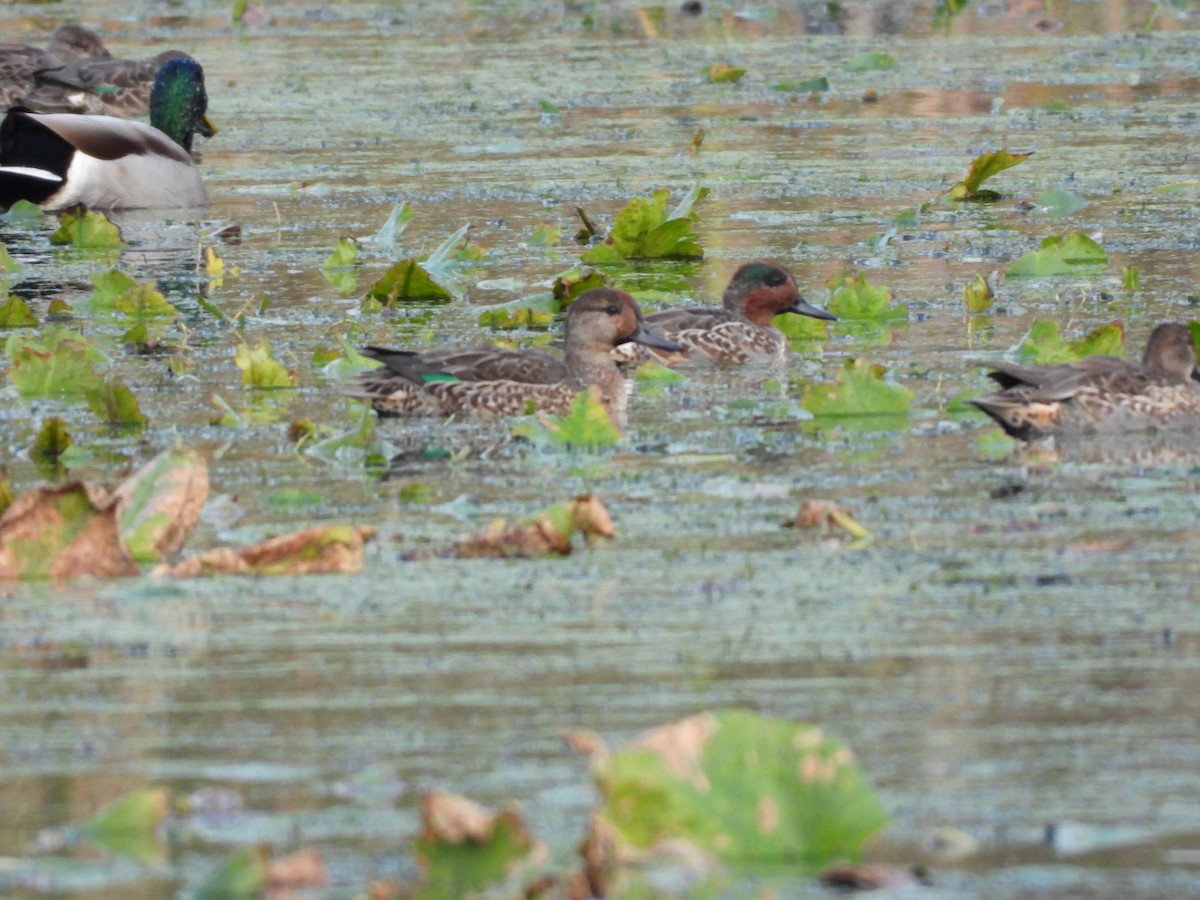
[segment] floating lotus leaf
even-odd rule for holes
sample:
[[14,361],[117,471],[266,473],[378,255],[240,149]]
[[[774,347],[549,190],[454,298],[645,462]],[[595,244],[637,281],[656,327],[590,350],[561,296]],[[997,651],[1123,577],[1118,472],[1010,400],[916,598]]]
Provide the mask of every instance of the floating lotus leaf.
[[425,900],[457,900],[464,897],[485,895],[487,890],[507,882],[517,874],[534,850],[535,844],[519,815],[512,808],[496,813],[464,797],[435,790],[424,796],[421,803],[423,830],[414,847],[422,883],[409,895]]
[[869,284],[865,275],[861,274],[839,274],[831,276],[825,283],[831,294],[826,308],[840,320],[899,320],[908,318],[907,304],[892,306],[893,295],[887,286]]
[[165,787],[153,787],[128,792],[83,825],[83,832],[90,841],[112,852],[131,857],[144,864],[150,864],[165,858],[165,846],[158,836],[158,829],[168,810],[170,793]]
[[893,68],[898,64],[895,57],[885,51],[872,51],[858,54],[846,61],[845,66],[846,71],[856,73],[885,70]]
[[0,307],[0,328],[15,328],[36,327],[38,323],[36,318],[26,303],[20,298],[11,294]]
[[506,523],[503,519],[494,521],[481,531],[464,537],[454,545],[453,555],[463,558],[533,558],[556,555],[569,555],[572,550],[571,539],[576,531],[582,533],[589,547],[599,538],[611,539],[616,535],[611,518],[601,501],[593,495],[587,494],[568,502],[549,507],[530,519],[519,523]]
[[1107,255],[1097,242],[1080,231],[1073,231],[1061,236],[1052,236],[1042,240],[1041,249],[1023,255],[1008,268],[1006,273],[1008,277],[1044,277],[1077,273],[1082,269],[1105,265],[1108,261]]
[[981,191],[979,187],[982,183],[1000,172],[1019,164],[1027,159],[1032,153],[1011,153],[1005,150],[981,154],[974,159],[964,179],[953,187],[949,194],[951,198],[958,200],[968,200],[990,202],[1000,199],[1000,194],[993,191]]
[[61,418],[52,417],[44,421],[34,442],[29,451],[30,457],[36,461],[55,461],[75,442],[67,430],[66,423]]
[[710,83],[737,83],[746,73],[746,69],[722,62],[711,65],[705,71],[705,78]]
[[148,420],[142,412],[136,397],[126,383],[115,375],[110,374],[89,385],[84,395],[87,405],[102,421],[114,425],[144,427]]
[[101,212],[89,210],[81,213],[76,211],[64,211],[59,214],[59,227],[49,238],[51,244],[73,246],[80,249],[118,249],[126,246],[118,227],[114,224]]
[[36,335],[13,334],[6,342],[5,351],[9,366],[8,376],[23,397],[40,397],[55,396],[80,398],[102,380],[96,370],[99,363],[108,360],[84,335],[53,324],[44,328]]
[[43,578],[65,579],[81,576],[111,577],[137,574],[137,567],[120,538],[116,503],[103,488],[84,482],[69,482],[64,484],[36,489],[19,496],[0,517],[0,580]]
[[242,374],[242,382],[245,387],[263,389],[294,388],[297,384],[297,377],[295,372],[289,370],[273,357],[269,343],[264,339],[253,348],[245,343],[240,343],[236,349],[235,362]]
[[203,882],[193,896],[197,900],[255,900],[262,897],[268,883],[268,851],[263,847],[248,847],[229,856],[216,871]]
[[617,264],[631,258],[679,258],[698,259],[704,256],[693,230],[696,217],[692,207],[709,193],[707,188],[695,186],[676,209],[667,214],[668,189],[656,189],[650,199],[634,198],[618,214],[609,233],[603,242],[588,249],[581,256],[582,262],[596,264]]
[[835,418],[880,417],[879,425],[887,427],[902,427],[906,422],[913,394],[902,385],[886,383],[883,379],[884,367],[869,364],[858,358],[846,362],[834,384],[811,384],[806,387],[800,405],[815,417]]
[[992,305],[994,297],[991,287],[986,278],[978,273],[963,289],[964,302],[968,311],[975,313],[983,312],[989,309]]
[[548,443],[585,448],[594,448],[612,446],[618,443],[622,437],[621,432],[611,420],[595,386],[591,386],[576,397],[568,413],[562,416],[541,415],[537,423],[519,425],[512,431],[515,435],[527,438],[537,443]]
[[368,290],[367,297],[389,307],[400,301],[420,300],[429,301],[447,301],[452,299],[451,292],[434,280],[428,271],[415,259],[407,259],[396,263]]
[[703,713],[648,732],[627,748],[598,759],[594,775],[605,802],[600,815],[613,830],[617,843],[653,854],[661,841],[685,842],[730,864],[790,863],[814,871],[838,859],[858,859],[865,842],[886,823],[886,816],[856,765],[854,753],[813,726],[764,717],[748,711],[727,710]]
[[134,558],[140,562],[154,561],[179,552],[199,520],[209,489],[206,461],[199,453],[189,450],[169,450],[160,453],[117,487],[113,494],[122,501],[119,523],[121,536]]
[[155,570],[155,574],[170,577],[186,578],[217,574],[262,575],[292,575],[346,573],[361,571],[364,559],[364,545],[375,535],[375,529],[368,526],[329,525],[314,527],[268,539],[248,548],[220,548],[188,558],[176,565]]
[[1017,351],[1023,359],[1035,364],[1052,364],[1078,361],[1084,357],[1099,354],[1121,356],[1125,354],[1123,326],[1117,321],[1094,329],[1080,340],[1069,342],[1063,338],[1057,321],[1037,320],[1031,326]]
[[830,91],[830,82],[825,76],[819,76],[813,78],[781,82],[771,86],[773,90],[803,93],[821,93]]
[[354,292],[357,282],[358,245],[352,238],[342,238],[322,265],[322,276],[344,297]]

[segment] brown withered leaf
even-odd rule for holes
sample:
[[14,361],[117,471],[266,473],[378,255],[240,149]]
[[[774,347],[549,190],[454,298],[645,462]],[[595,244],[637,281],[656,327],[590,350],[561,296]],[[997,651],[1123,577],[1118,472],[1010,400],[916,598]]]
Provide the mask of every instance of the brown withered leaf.
[[248,548],[220,548],[188,558],[173,566],[159,566],[154,573],[161,576],[185,578],[216,574],[279,575],[351,573],[362,570],[364,559],[364,544],[374,536],[376,530],[371,526],[330,525],[313,527],[289,534],[270,538]]
[[842,529],[856,539],[863,540],[870,538],[870,532],[856,521],[847,509],[832,501],[826,500],[805,500],[800,505],[793,524],[797,528],[822,528],[827,535],[837,527]]
[[270,890],[322,887],[328,884],[328,875],[322,856],[316,848],[303,848],[285,856],[270,859],[267,864],[267,883]]
[[421,810],[424,836],[429,839],[457,845],[466,842],[485,843],[492,838],[497,813],[466,797],[448,792],[434,790],[421,797]]
[[137,574],[138,569],[121,539],[118,526],[119,501],[102,488],[87,482],[75,481],[33,490],[17,497],[0,518],[0,580],[31,578],[67,579],[81,576],[114,577]]
[[206,462],[198,452],[187,450],[169,450],[161,453],[120,484],[112,494],[121,501],[120,525],[122,537],[136,560],[151,561],[174,555],[182,549],[187,538],[198,522],[209,492],[209,485]]
[[513,523],[497,520],[481,531],[466,536],[455,545],[451,554],[461,558],[532,558],[550,555],[568,555],[571,551],[571,538],[575,531],[581,531],[589,546],[598,538],[614,538],[616,533],[611,518],[599,498],[589,494],[579,496],[572,501],[551,507],[526,522]]

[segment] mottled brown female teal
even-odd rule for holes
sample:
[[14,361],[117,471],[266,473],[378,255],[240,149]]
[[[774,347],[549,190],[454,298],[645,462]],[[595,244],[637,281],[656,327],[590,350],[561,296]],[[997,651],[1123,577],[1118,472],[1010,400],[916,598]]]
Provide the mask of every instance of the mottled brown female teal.
[[1196,351],[1190,331],[1178,323],[1163,323],[1153,329],[1140,364],[1111,356],[1092,356],[1075,363],[1039,366],[1022,366],[1005,363],[980,363],[993,370],[988,375],[1003,388],[997,393],[969,401],[998,422],[1011,437],[1027,441],[1051,435],[1127,432],[1147,430],[1200,430],[1200,383],[1196,379]]
[[57,67],[84,59],[108,59],[111,55],[95,33],[79,25],[63,25],[53,33],[45,50],[32,46],[17,44],[0,44],[0,107],[6,108],[17,102],[20,98],[35,87],[35,77],[39,71]]
[[35,76],[33,88],[19,99],[20,106],[39,112],[135,117],[148,114],[151,91],[162,65],[174,59],[192,59],[180,50],[166,50],[146,60],[131,60],[108,58],[84,58],[39,70]]
[[351,395],[369,400],[373,408],[383,416],[517,415],[536,409],[557,414],[565,413],[578,393],[594,385],[614,424],[621,428],[625,419],[626,393],[624,379],[610,355],[615,347],[631,341],[673,352],[681,348],[645,327],[636,302],[628,293],[604,287],[583,293],[571,305],[566,312],[563,360],[537,352],[481,347],[417,352],[368,347],[363,352],[384,365],[363,374]]
[[646,321],[670,340],[681,345],[685,352],[673,353],[630,346],[621,348],[616,355],[620,363],[640,363],[653,359],[674,367],[693,365],[739,366],[749,363],[776,363],[784,360],[788,349],[788,340],[771,322],[780,313],[789,312],[826,320],[836,320],[835,316],[809,303],[800,296],[794,277],[785,267],[773,261],[760,260],[742,264],[734,273],[723,295],[723,308],[683,307],[665,310],[646,316]]

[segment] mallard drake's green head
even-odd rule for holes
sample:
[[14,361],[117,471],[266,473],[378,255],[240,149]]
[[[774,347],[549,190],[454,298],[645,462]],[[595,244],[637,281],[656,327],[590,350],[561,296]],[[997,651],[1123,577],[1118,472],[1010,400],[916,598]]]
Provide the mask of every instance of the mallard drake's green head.
[[212,137],[218,131],[207,115],[207,99],[202,66],[192,58],[169,59],[160,69],[150,95],[150,122],[190,153],[194,135],[198,133],[205,137]]

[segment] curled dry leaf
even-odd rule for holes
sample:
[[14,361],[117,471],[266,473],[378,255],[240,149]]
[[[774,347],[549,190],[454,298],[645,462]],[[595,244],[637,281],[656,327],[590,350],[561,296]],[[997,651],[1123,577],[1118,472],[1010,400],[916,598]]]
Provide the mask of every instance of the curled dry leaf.
[[838,526],[856,539],[863,540],[870,538],[872,534],[856,521],[846,509],[833,501],[823,500],[805,500],[800,505],[794,523],[795,528],[822,528],[828,535]]
[[588,729],[577,728],[569,730],[563,734],[564,741],[569,749],[574,752],[591,757],[607,753],[607,746],[603,739],[596,733]]
[[186,559],[174,566],[163,566],[155,570],[156,575],[183,578],[217,574],[281,575],[351,573],[360,571],[363,567],[365,543],[373,537],[376,530],[369,526],[332,525],[313,527],[289,534],[270,538],[248,548],[221,548]]
[[589,546],[598,538],[614,538],[615,530],[611,518],[599,498],[589,494],[577,497],[571,502],[550,507],[529,521],[518,523],[507,523],[503,520],[497,520],[481,531],[467,536],[454,547],[453,555],[462,558],[530,558],[551,555],[568,555],[571,551],[571,537],[577,529],[583,534]]
[[421,809],[423,825],[423,836],[432,840],[437,840],[452,844],[460,844],[465,842],[484,843],[492,838],[497,813],[466,797],[443,791],[432,791],[421,797]]
[[68,482],[59,485],[36,489],[18,497],[0,517],[0,580],[28,578],[48,578],[63,579],[83,576],[114,577],[138,574],[137,566],[121,539],[118,524],[119,501],[103,489],[89,482]]
[[325,886],[328,882],[327,870],[320,852],[315,848],[303,848],[285,856],[271,859],[267,862],[267,881],[269,889],[293,889]]
[[112,495],[121,501],[120,524],[122,537],[137,560],[153,560],[174,555],[180,551],[198,521],[209,491],[207,466],[202,456],[194,451],[171,450],[161,453],[118,486]]

